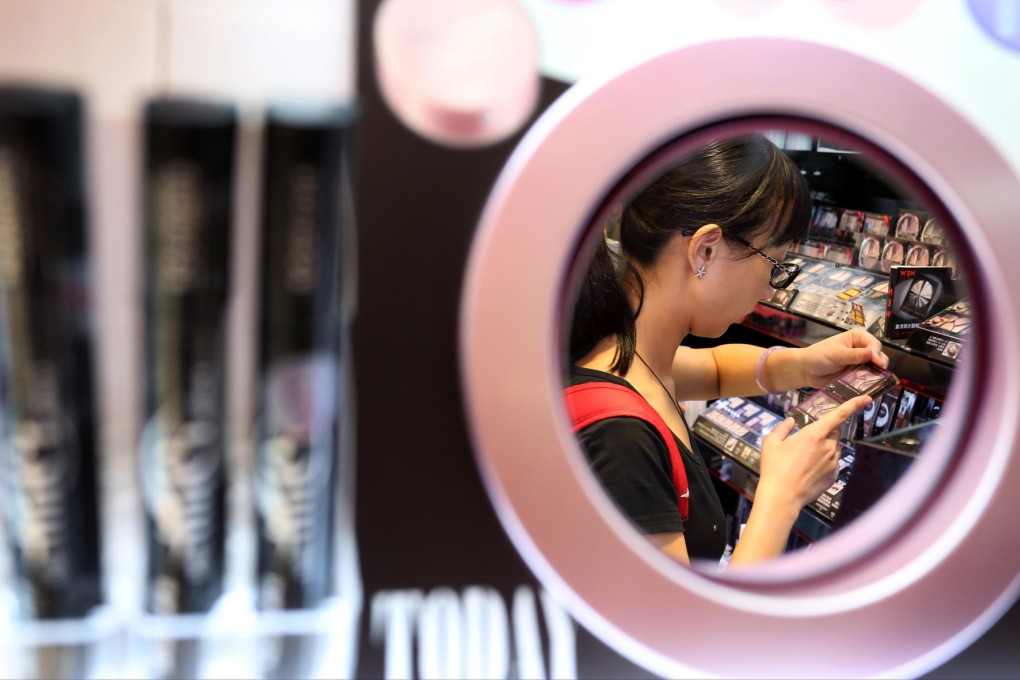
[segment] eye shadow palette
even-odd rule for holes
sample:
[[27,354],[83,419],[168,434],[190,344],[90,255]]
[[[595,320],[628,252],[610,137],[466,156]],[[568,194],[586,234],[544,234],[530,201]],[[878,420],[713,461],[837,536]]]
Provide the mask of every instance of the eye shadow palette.
[[960,358],[971,324],[970,302],[968,298],[963,298],[944,308],[924,320],[914,328],[908,339],[908,347],[944,361],[954,363]]
[[[876,402],[881,395],[899,385],[899,379],[892,373],[873,365],[859,365],[843,374],[839,378],[790,409],[787,415],[793,418],[799,427],[803,427],[822,418],[833,411],[846,401],[861,395],[870,395]],[[859,418],[854,417],[846,421],[841,429],[841,439],[852,441],[855,437]]]

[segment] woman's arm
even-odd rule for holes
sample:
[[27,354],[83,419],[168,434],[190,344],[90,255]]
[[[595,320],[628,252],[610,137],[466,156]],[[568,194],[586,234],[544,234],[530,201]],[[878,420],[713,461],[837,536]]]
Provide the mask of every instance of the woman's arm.
[[678,562],[687,566],[690,566],[690,560],[686,545],[684,532],[680,531],[678,532],[670,532],[646,535],[646,538],[666,554]]
[[[853,366],[870,362],[885,368],[889,359],[882,353],[880,341],[862,329],[852,329],[804,348],[785,348],[772,352],[761,365],[761,376],[766,387],[775,392],[809,386],[822,387]],[[715,399],[720,397],[760,395],[764,392],[758,384],[758,362],[766,350],[752,345],[727,344],[708,349],[679,348],[674,357],[672,370],[678,401]]]

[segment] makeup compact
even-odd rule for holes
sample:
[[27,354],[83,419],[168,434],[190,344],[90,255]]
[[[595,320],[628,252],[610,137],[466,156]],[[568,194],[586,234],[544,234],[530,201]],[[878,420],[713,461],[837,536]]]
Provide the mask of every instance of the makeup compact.
[[934,219],[928,219],[925,223],[920,233],[920,240],[925,243],[939,245],[943,245],[945,241],[944,233]]
[[931,263],[932,266],[943,266],[948,267],[951,269],[953,277],[956,278],[956,270],[955,261],[952,255],[948,250],[941,248],[934,248]]
[[895,233],[898,238],[902,238],[910,240],[916,240],[920,230],[920,219],[915,213],[906,213],[901,214],[897,222]]
[[872,237],[866,237],[861,243],[858,260],[860,266],[869,269],[873,269],[878,268],[879,262],[881,255],[881,245],[880,241]]
[[879,266],[883,271],[888,273],[893,266],[903,264],[905,253],[904,245],[898,241],[888,240],[883,248],[881,259]]
[[930,259],[930,252],[925,246],[918,244],[913,244],[907,251],[905,262],[906,265],[917,266],[928,266]]

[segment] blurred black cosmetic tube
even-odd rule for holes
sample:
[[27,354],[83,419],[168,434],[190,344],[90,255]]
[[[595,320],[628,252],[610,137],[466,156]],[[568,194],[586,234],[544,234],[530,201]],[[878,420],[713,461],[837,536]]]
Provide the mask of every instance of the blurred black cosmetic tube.
[[[226,477],[225,358],[236,122],[236,110],[227,104],[177,99],[156,99],[146,105],[144,127],[144,423],[140,447],[141,489],[146,518],[148,563],[145,602],[149,612],[162,615],[207,612],[223,592],[226,516],[225,499]],[[163,666],[169,676],[192,676],[195,672],[194,648],[182,643]]]
[[74,92],[22,87],[0,87],[0,504],[14,575],[19,614],[26,619],[80,618],[101,601],[97,483],[97,437],[93,386],[89,264],[84,212],[82,102]]
[[[258,539],[256,587],[258,608],[264,612],[314,608],[333,593],[334,515],[338,452],[337,407],[341,363],[339,315],[341,181],[343,152],[350,114],[343,108],[299,108],[278,106],[269,108],[265,127],[262,203],[258,363],[258,416],[255,441],[255,499]],[[298,638],[268,640],[262,666],[267,677],[291,677],[306,674],[299,666],[309,660]]]

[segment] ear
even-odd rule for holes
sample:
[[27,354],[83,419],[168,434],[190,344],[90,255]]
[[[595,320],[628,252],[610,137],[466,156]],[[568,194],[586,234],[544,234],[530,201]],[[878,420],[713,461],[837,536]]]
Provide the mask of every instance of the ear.
[[723,241],[722,229],[717,224],[708,224],[701,227],[690,237],[687,250],[688,263],[693,273],[703,267],[708,269],[712,262],[718,257]]

